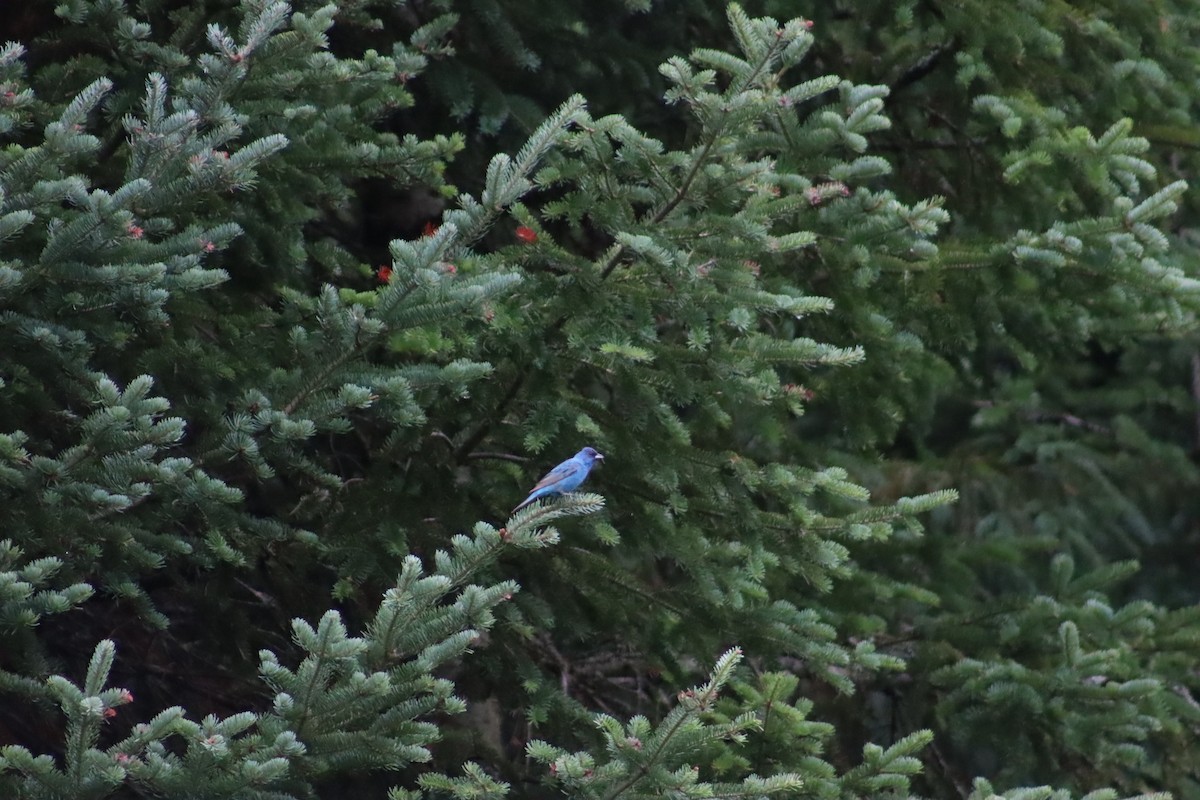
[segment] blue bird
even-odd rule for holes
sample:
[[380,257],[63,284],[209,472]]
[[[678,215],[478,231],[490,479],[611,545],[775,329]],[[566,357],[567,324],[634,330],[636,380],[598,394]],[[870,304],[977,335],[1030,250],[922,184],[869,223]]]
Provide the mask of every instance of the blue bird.
[[561,463],[548,473],[535,485],[526,499],[513,509],[513,514],[538,499],[550,495],[558,495],[573,491],[582,484],[597,461],[602,461],[605,457],[592,447],[585,447],[571,458]]

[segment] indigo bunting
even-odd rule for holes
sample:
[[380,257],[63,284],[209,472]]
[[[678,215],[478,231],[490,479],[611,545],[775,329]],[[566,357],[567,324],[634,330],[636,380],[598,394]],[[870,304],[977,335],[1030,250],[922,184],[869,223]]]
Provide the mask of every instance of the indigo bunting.
[[604,459],[603,455],[591,447],[585,447],[574,456],[561,463],[548,473],[535,485],[526,499],[513,509],[513,514],[543,496],[564,494],[575,490],[584,482],[595,463]]

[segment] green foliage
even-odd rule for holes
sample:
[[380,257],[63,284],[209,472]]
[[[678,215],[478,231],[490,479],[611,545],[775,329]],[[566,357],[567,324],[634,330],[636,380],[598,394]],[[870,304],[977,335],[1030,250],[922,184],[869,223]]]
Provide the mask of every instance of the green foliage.
[[[457,537],[449,551],[437,553],[437,571],[425,576],[419,558],[406,558],[394,587],[386,592],[363,636],[351,637],[338,611],[327,611],[315,627],[301,619],[292,620],[293,640],[302,660],[292,669],[271,650],[260,651],[259,676],[273,697],[268,711],[239,713],[223,718],[208,714],[200,723],[189,720],[183,707],[169,707],[103,751],[98,746],[103,727],[135,698],[127,689],[107,687],[117,650],[112,640],[98,644],[81,687],[56,674],[46,681],[47,694],[59,705],[67,721],[62,765],[17,745],[0,750],[0,771],[20,776],[6,785],[23,797],[105,797],[124,784],[141,793],[183,797],[202,787],[203,796],[263,798],[302,797],[324,778],[373,769],[393,770],[430,760],[429,746],[440,738],[434,715],[461,713],[465,706],[448,679],[434,677],[437,670],[460,659],[496,621],[493,610],[520,589],[512,580],[488,586],[464,583],[500,546],[544,547],[556,540],[551,530],[530,528],[503,541],[495,530],[481,524],[474,537]],[[598,505],[576,507],[573,513],[590,513]]]
[[800,791],[805,783],[801,775],[778,773],[766,779],[751,775],[739,783],[712,783],[701,780],[701,766],[687,763],[688,755],[705,750],[720,742],[743,743],[747,732],[758,727],[758,721],[749,713],[727,721],[713,722],[702,718],[729,680],[742,654],[733,649],[719,659],[707,684],[680,693],[678,705],[653,727],[645,717],[635,717],[626,724],[602,714],[594,720],[605,741],[608,758],[601,764],[589,753],[570,753],[537,740],[528,743],[528,753],[534,761],[547,765],[556,783],[571,796],[605,798],[621,796],[636,797],[655,797],[667,794],[683,797],[764,797]]
[[[0,574],[0,794],[22,797],[416,798],[898,796],[1111,800],[1142,791],[1200,798],[1197,597],[1194,584],[1197,277],[1187,181],[1194,168],[1195,3],[1000,4],[857,3],[798,9],[629,2],[212,2],[70,0],[6,14],[0,68],[0,497],[5,509]],[[583,490],[507,512],[543,470],[586,443],[608,455]]]

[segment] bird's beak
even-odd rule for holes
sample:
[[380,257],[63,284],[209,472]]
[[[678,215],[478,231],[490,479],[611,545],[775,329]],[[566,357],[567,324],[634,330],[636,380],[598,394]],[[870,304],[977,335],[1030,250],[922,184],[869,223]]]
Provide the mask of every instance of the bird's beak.
[[596,460],[603,461],[604,459],[604,455],[599,453],[597,453],[595,457]]

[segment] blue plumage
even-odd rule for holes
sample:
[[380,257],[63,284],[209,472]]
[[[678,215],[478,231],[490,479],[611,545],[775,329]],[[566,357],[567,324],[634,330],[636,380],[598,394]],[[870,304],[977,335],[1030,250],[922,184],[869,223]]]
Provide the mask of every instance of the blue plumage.
[[591,447],[585,447],[571,458],[561,463],[543,477],[533,488],[525,500],[513,509],[513,513],[525,507],[540,498],[550,495],[558,495],[573,491],[584,482],[595,463],[604,459],[603,455]]

